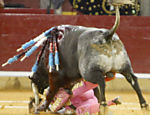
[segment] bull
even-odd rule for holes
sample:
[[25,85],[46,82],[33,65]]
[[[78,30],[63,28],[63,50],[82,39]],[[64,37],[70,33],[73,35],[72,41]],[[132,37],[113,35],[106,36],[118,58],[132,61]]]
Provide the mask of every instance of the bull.
[[[94,91],[97,98],[101,106],[106,106],[105,89],[105,77],[106,75],[110,75],[113,73],[119,73],[123,75],[130,84],[137,94],[140,104],[141,108],[147,108],[148,106],[143,96],[136,77],[133,71],[130,60],[127,53],[125,48],[122,42],[119,38],[119,36],[115,33],[119,25],[120,21],[120,16],[118,7],[116,7],[116,18],[115,23],[111,29],[103,29],[88,27],[69,25],[61,25],[56,27],[65,29],[64,34],[64,38],[59,41],[58,47],[60,63],[60,70],[56,71],[54,67],[52,72],[47,72],[48,76],[48,82],[50,87],[47,94],[45,102],[37,108],[37,111],[42,111],[47,109],[50,103],[57,92],[61,87],[65,89],[70,88],[71,90],[72,84],[73,82],[77,81],[82,78],[86,79],[84,80],[100,85]],[[55,35],[58,35],[58,31],[54,31]],[[45,64],[43,67],[47,67]],[[36,85],[36,81],[35,79],[35,83]]]

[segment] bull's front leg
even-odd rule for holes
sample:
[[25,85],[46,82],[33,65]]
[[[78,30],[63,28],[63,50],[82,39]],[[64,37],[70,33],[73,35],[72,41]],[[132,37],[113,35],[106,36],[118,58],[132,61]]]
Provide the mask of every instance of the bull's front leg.
[[46,109],[48,109],[50,102],[51,102],[58,91],[60,87],[60,85],[58,81],[59,81],[59,77],[57,76],[59,76],[58,72],[54,71],[55,72],[49,73],[49,88],[46,94],[46,98],[44,102],[37,108],[37,111],[46,111]]
[[37,86],[35,85],[36,84],[32,82],[32,89],[35,97],[35,101],[34,112],[36,114],[39,112],[37,111],[36,111],[38,106],[40,102],[39,101],[40,97],[39,99],[39,94]]
[[53,90],[53,91],[49,88],[48,92],[47,90],[46,98],[42,104],[37,108],[37,111],[46,111],[46,109],[48,109],[50,103],[53,99],[53,98],[57,92],[59,90],[57,89]]

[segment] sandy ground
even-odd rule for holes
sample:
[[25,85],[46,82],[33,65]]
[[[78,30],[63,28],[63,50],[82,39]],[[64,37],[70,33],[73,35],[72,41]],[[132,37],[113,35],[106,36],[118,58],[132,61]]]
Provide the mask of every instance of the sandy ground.
[[[33,94],[31,91],[0,91],[0,115],[29,115],[28,110],[28,106],[29,98],[34,95]],[[108,100],[112,99],[118,96],[120,96],[122,103],[121,105],[115,105],[108,107],[108,114],[106,115],[150,115],[150,110],[142,110],[141,111],[140,106],[138,102],[138,99],[135,93],[133,92],[113,92],[107,91],[106,94],[107,101]],[[145,98],[146,98],[147,102],[150,103],[150,93],[143,93]],[[53,114],[41,112],[40,115],[51,115]]]

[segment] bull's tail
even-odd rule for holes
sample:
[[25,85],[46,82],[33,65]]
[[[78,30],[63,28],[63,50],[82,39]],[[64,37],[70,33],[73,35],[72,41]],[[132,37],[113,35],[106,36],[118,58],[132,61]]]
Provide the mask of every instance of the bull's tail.
[[119,6],[117,5],[115,6],[116,12],[116,18],[115,23],[111,29],[110,30],[108,36],[112,37],[114,33],[115,33],[119,26],[120,22],[120,17]]

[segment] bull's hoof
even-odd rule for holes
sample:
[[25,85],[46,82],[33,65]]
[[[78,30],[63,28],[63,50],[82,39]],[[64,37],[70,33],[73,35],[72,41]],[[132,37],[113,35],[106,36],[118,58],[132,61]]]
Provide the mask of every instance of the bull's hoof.
[[28,105],[29,111],[30,114],[35,112],[36,104],[35,103],[35,99],[31,97],[30,96],[30,101]]
[[[30,101],[28,105],[30,115],[31,114],[35,113],[33,114],[39,114],[41,112],[37,111],[38,104],[37,106],[35,103],[35,98],[31,97],[30,96]],[[41,102],[42,100],[40,97],[39,101]]]
[[144,109],[149,109],[149,105],[147,103],[143,103],[142,105],[141,103],[141,108]]
[[47,109],[45,105],[41,105],[35,110],[38,111],[46,111],[46,109]]
[[46,111],[48,109],[48,105],[49,105],[47,101],[46,101],[43,103],[38,107],[37,107],[36,111],[39,111],[37,112],[42,111]]
[[40,114],[40,111],[37,111],[37,108],[34,112],[34,114]]
[[143,115],[150,115],[150,109],[148,105],[149,104],[144,104],[144,107],[140,110],[142,110]]

